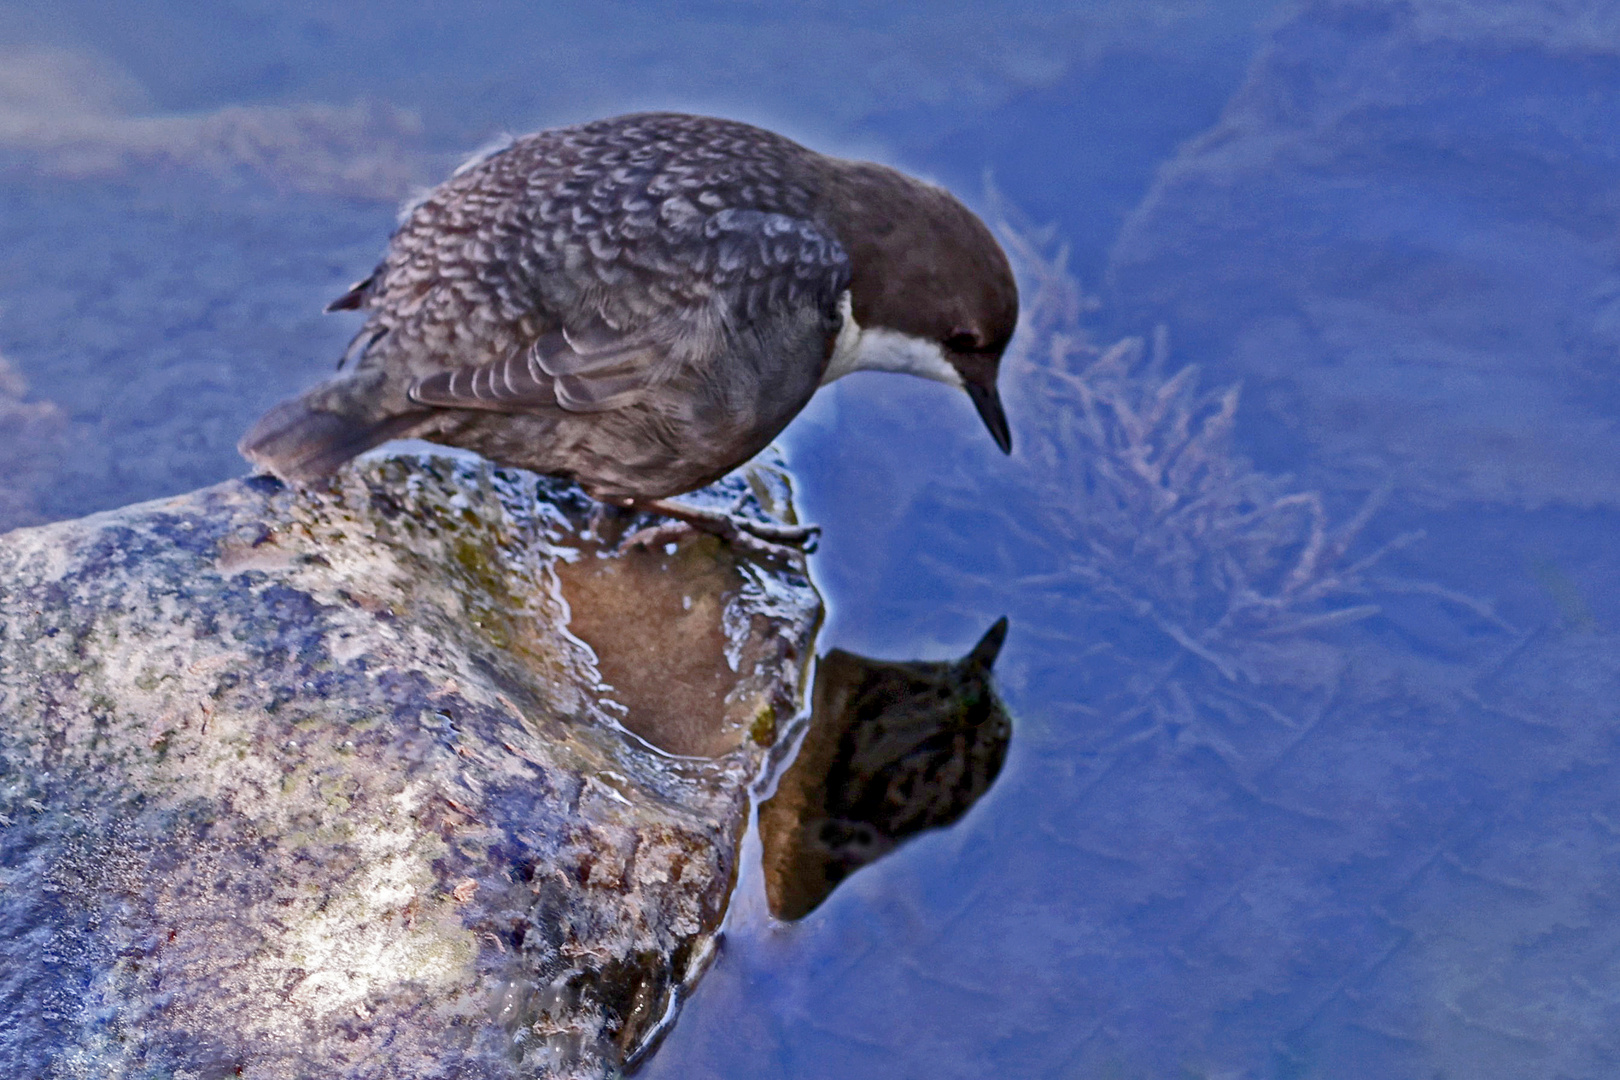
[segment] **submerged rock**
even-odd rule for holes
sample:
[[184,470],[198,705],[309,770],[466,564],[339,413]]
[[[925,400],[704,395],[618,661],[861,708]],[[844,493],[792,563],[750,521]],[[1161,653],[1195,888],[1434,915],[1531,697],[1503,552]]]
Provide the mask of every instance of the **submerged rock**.
[[1612,184],[1620,154],[1620,24],[1611,0],[1306,0],[1277,27],[1217,126],[1184,147],[1122,230],[1109,262],[1110,302],[1122,327],[1166,320],[1180,345],[1203,358],[1214,381],[1243,380],[1251,429],[1263,424],[1269,459],[1311,479],[1364,490],[1392,481],[1408,499],[1440,508],[1476,501],[1512,506],[1620,506],[1620,443],[1611,436],[1620,407],[1611,365],[1620,340],[1620,280],[1613,251],[1620,215]]
[[[614,552],[592,503],[571,486],[456,458],[400,456],[363,461],[311,496],[258,479],[0,537],[0,1074],[19,1077],[488,1077],[609,1075],[650,1044],[706,962],[731,889],[750,782],[796,698],[820,605],[800,566],[757,566],[698,534],[653,551]],[[753,499],[785,496],[779,480],[752,476]]]
[[58,463],[65,451],[70,424],[67,415],[53,403],[30,400],[26,381],[4,356],[0,356],[0,532],[19,526],[39,523],[45,520],[39,508],[39,493],[55,482],[60,483]]

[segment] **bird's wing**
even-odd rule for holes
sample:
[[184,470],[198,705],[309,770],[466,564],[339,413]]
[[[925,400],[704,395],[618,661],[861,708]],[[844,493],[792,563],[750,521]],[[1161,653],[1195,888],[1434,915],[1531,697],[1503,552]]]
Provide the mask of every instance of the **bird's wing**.
[[410,388],[410,397],[422,405],[514,413],[560,408],[573,412],[594,412],[619,408],[639,400],[649,384],[648,373],[658,365],[659,353],[649,345],[625,345],[593,367],[590,356],[577,353],[562,331],[546,333],[528,347],[491,364],[463,366],[419,379]]
[[850,277],[847,257],[840,243],[811,221],[758,211],[724,210],[710,216],[688,235],[650,246],[653,254],[639,262],[623,257],[601,270],[602,284],[591,291],[597,299],[563,319],[563,325],[494,363],[458,367],[416,380],[409,393],[417,402],[438,407],[520,412],[558,408],[583,414],[630,406],[686,368],[701,367],[727,352],[727,339],[781,311],[806,308],[831,314]]

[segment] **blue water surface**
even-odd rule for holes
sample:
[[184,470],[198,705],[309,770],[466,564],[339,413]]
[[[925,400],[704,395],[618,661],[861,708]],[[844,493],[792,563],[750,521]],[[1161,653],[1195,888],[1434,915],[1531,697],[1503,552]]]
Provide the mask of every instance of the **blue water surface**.
[[1620,117],[1620,20],[1607,0],[934,3],[178,4],[59,3],[0,3],[0,528],[73,516],[241,475],[234,441],[264,407],[329,371],[355,325],[319,308],[374,264],[401,201],[492,136],[640,108],[707,110],[770,125],[828,151],[877,158],[948,184],[1002,228],[1021,275],[1026,317],[1002,377],[1018,450],[1003,459],[956,391],[894,376],[857,374],[826,390],[785,435],[804,515],[825,529],[813,569],[831,610],[820,646],[901,659],[959,656],[1003,613],[1013,629],[997,671],[1017,729],[1002,779],[964,820],[858,873],[802,923],[775,924],[745,875],[721,956],[643,1076],[1424,1079],[1620,1076],[1620,544]]

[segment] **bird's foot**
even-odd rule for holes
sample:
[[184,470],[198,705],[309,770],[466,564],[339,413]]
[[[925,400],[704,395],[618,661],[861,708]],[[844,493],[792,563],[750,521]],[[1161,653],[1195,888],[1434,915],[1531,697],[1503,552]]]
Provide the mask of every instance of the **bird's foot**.
[[621,552],[633,548],[651,549],[677,542],[697,531],[695,527],[683,521],[666,521],[629,532],[621,538],[616,549]]
[[786,560],[798,554],[814,552],[820,527],[781,524],[744,518],[731,514],[701,510],[667,500],[637,500],[633,508],[675,519],[636,531],[621,542],[621,547],[637,546],[651,547],[670,542],[694,530],[716,536],[736,548],[766,557]]

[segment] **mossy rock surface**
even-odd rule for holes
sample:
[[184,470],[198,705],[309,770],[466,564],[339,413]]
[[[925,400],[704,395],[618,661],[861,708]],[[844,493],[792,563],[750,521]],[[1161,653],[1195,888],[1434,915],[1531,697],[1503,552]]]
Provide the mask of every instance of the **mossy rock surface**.
[[[19,1077],[489,1077],[610,1075],[655,1033],[709,955],[734,877],[750,782],[763,756],[758,715],[793,713],[820,606],[800,566],[758,565],[695,535],[654,551],[619,552],[593,532],[619,527],[570,486],[457,458],[405,455],[362,460],[317,492],[294,493],[266,480],[235,481],[185,496],[0,537],[0,1074]],[[658,695],[657,679],[684,681],[681,694]],[[690,626],[666,626],[669,612],[689,613]]]

